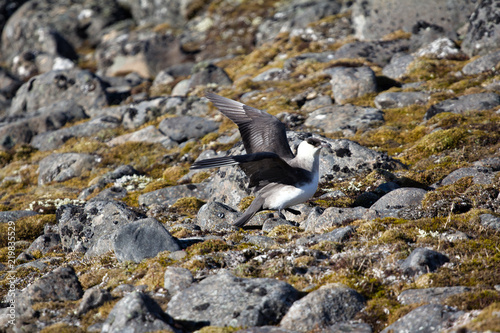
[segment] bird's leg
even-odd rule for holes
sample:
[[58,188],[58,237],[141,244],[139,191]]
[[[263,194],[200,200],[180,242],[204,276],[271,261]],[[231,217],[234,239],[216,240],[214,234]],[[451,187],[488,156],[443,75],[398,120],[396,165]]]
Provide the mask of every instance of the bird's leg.
[[286,208],[284,209],[294,215],[300,215],[301,213],[300,211],[290,208]]
[[282,212],[281,214],[281,209],[279,209],[278,212],[278,216],[283,219],[286,219],[284,215],[283,214]]

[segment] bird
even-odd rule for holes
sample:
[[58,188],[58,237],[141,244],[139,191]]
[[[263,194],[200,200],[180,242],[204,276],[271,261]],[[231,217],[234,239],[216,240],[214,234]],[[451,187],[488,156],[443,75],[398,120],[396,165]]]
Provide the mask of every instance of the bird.
[[288,210],[295,214],[301,213],[289,207],[306,201],[314,195],[317,189],[319,181],[319,166],[321,149],[330,145],[314,137],[310,137],[299,144],[296,155],[294,155],[288,143],[286,135],[286,126],[276,117],[266,112],[218,95],[209,91],[205,95],[219,111],[237,125],[239,130],[246,154],[220,157],[195,161],[190,168],[197,169],[212,168],[239,165],[249,179],[249,187],[253,189],[255,198],[246,210],[232,225],[242,227],[258,212],[262,210],[269,210],[278,211],[278,216],[283,217],[282,210]]

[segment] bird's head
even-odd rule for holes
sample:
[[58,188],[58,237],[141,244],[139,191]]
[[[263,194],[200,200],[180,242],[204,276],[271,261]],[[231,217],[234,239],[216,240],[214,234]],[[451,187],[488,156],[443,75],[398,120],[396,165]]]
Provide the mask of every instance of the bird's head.
[[297,151],[297,155],[311,155],[315,156],[319,154],[321,149],[321,148],[328,147],[330,146],[325,142],[313,137],[310,137],[300,143]]

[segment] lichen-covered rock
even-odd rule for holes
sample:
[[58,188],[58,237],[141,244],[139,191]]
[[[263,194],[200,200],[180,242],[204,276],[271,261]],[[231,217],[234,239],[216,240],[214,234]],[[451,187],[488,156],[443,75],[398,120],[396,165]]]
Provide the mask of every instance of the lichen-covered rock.
[[368,219],[377,217],[376,211],[362,207],[346,208],[328,207],[319,216],[312,213],[302,225],[307,231],[314,232],[320,232],[335,226],[340,226],[343,224],[359,219]]
[[472,75],[481,73],[489,71],[495,70],[500,62],[500,51],[496,51],[483,56],[476,59],[468,63],[463,67],[462,72],[467,75]]
[[235,211],[235,210],[228,206],[219,202],[214,201],[210,201],[199,209],[197,216],[197,224],[204,230],[209,230],[213,231],[218,230],[225,228],[235,228],[231,226],[237,219],[241,214]]
[[188,269],[179,267],[167,267],[165,271],[164,278],[164,287],[168,292],[172,296],[181,291],[189,287],[193,284],[194,280],[192,273]]
[[374,72],[367,66],[361,67],[335,67],[324,71],[331,76],[331,81],[333,96],[337,104],[344,104],[347,100],[363,96],[369,93],[377,92],[377,84]]
[[31,113],[45,106],[49,106],[58,101],[71,100],[82,107],[87,113],[93,109],[101,108],[107,105],[107,97],[105,91],[103,82],[94,74],[87,70],[75,69],[65,70],[51,71],[32,78],[20,87],[12,101],[12,104],[9,110],[9,115],[21,115],[27,113]]
[[52,154],[40,161],[38,183],[40,187],[53,181],[62,182],[72,178],[80,176],[84,172],[90,170],[99,162],[99,158],[95,155],[74,153],[64,153],[60,154]]
[[319,328],[324,329],[334,324],[347,321],[353,318],[364,306],[364,300],[362,296],[354,290],[343,285],[335,284],[327,284],[312,292],[303,298],[295,302],[280,322],[280,326],[287,329],[305,332]]
[[374,102],[376,107],[380,109],[395,108],[400,108],[416,104],[423,105],[427,103],[430,98],[430,94],[423,92],[385,92],[380,94],[375,98]]
[[175,320],[186,325],[189,329],[206,326],[234,326],[232,327],[270,325],[277,324],[288,310],[294,301],[298,300],[299,294],[293,287],[286,283],[275,279],[259,278],[238,278],[224,271],[216,275],[211,276],[173,296],[166,311]]
[[470,56],[479,55],[483,55],[496,50],[500,42],[500,25],[498,24],[500,17],[500,9],[497,2],[493,0],[483,0],[478,2],[476,7],[469,19],[469,27],[462,44],[462,49]]

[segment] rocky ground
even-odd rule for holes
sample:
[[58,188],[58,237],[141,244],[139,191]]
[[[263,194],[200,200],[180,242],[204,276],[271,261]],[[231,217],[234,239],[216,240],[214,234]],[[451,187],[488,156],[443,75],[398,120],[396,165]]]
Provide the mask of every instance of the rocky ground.
[[[0,2],[1,55],[0,64],[0,330],[11,332],[284,332],[500,332],[500,6],[493,0],[393,0],[344,1],[124,0],[12,0]],[[319,137],[332,145],[321,152],[321,181],[316,195],[283,219],[270,212],[259,213],[243,230],[230,225],[253,200],[244,175],[237,167],[191,172],[188,167],[197,159],[243,153],[237,128],[203,97],[208,90],[270,112],[287,124],[292,150],[307,136]]]

